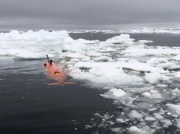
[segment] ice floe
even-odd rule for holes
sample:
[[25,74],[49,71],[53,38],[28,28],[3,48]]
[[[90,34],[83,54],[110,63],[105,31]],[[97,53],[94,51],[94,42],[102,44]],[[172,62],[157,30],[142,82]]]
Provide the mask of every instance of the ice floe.
[[176,34],[180,34],[180,30],[178,29],[172,29],[174,28],[170,29],[164,29],[166,28],[162,29],[164,28],[159,29],[147,28],[143,27],[145,28],[137,29],[129,30],[129,33],[167,33]]
[[116,34],[118,33],[122,34],[120,33],[125,33],[140,34],[144,33],[149,34],[180,34],[180,29],[178,28],[150,28],[145,27],[141,28],[136,28],[126,29],[128,28],[119,30],[118,29],[116,30],[82,30],[70,31],[70,33],[105,33],[109,34],[116,33]]
[[151,92],[146,92],[142,94],[143,96],[154,99],[161,99],[162,97],[160,93],[157,92],[159,91],[153,90],[149,91]]
[[102,96],[106,98],[115,99],[119,99],[125,95],[126,95],[126,92],[122,91],[124,90],[118,89],[112,88],[114,89],[111,89],[107,92],[106,93],[101,95]]
[[180,115],[180,104],[166,104],[166,106],[167,106],[169,111],[174,114],[179,115]]
[[0,55],[3,56],[9,55],[11,56],[15,56],[19,58],[30,58],[34,59],[36,58],[38,59],[43,57],[44,55],[49,54],[54,54],[62,52],[60,48],[63,46],[63,43],[68,41],[68,40],[72,41],[71,37],[70,37],[66,31],[57,31],[49,32],[44,30],[36,31],[38,32],[30,31],[29,31],[21,33],[18,31],[17,31],[13,30],[15,31],[11,31],[8,33],[0,33]]
[[164,56],[167,55],[165,56],[172,55],[178,55],[180,53],[180,49],[167,48],[163,47],[151,48],[146,48],[143,46],[139,46],[141,47],[137,46],[135,47],[134,45],[133,47],[129,47],[128,49],[122,51],[123,54],[127,56],[162,56],[160,55]]
[[145,75],[145,79],[148,83],[153,84],[157,84],[161,79],[162,81],[162,75],[161,77],[160,73],[154,72],[156,73],[148,73]]
[[165,118],[160,114],[158,113],[154,113],[154,117],[158,120],[161,120]]
[[128,131],[129,133],[130,134],[152,134],[152,132],[151,132],[149,127],[145,127],[141,128],[142,129],[135,127],[137,126],[131,126]]
[[128,34],[121,34],[120,36],[116,36],[112,38],[106,40],[106,43],[121,44],[134,44],[134,39],[130,38],[130,35]]
[[133,118],[142,119],[143,115],[135,110],[133,110],[129,113],[129,117]]

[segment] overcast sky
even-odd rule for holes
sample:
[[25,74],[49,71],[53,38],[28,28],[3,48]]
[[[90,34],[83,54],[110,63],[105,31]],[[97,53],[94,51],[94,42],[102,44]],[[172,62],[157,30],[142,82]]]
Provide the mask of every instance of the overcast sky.
[[0,0],[0,29],[18,29],[24,28],[28,29],[39,28],[47,28],[52,29],[65,26],[66,25],[76,26],[99,25],[114,25],[135,24],[158,23],[176,23],[180,22],[180,0]]

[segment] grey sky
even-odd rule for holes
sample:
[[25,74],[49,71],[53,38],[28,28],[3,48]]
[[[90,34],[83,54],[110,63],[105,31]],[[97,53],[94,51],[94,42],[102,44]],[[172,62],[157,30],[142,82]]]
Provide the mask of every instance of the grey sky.
[[80,25],[78,26],[87,25],[108,25],[131,24],[154,23],[170,23],[174,22],[176,23],[180,22],[180,10],[179,6],[180,4],[180,0],[0,0],[0,27],[5,29],[11,28],[9,29],[24,28],[30,29],[37,28],[54,28],[63,27],[63,25]]

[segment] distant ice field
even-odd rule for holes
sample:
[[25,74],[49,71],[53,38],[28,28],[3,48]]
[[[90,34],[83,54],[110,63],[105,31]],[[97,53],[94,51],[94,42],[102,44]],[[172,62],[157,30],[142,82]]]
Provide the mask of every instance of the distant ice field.
[[[180,44],[179,43],[180,41],[179,34],[162,34],[146,33],[139,33],[137,34],[133,33],[129,33],[130,37],[134,39],[136,40],[134,41],[143,40],[141,39],[150,40],[154,41],[145,45],[160,46],[164,46],[179,47]],[[89,40],[97,40],[97,39],[101,41],[104,41],[115,36],[117,36],[120,34],[118,33],[107,33],[99,32],[97,33],[72,33],[68,34],[74,39],[77,39],[81,37],[81,38]]]
[[23,60],[27,61],[36,60],[45,60],[45,55],[47,54],[52,58],[59,62],[74,80],[82,82],[84,86],[101,90],[100,96],[114,101],[114,104],[120,111],[113,111],[106,113],[94,113],[94,115],[90,121],[85,127],[87,130],[97,126],[106,130],[110,130],[114,133],[146,134],[171,132],[179,134],[180,124],[180,102],[179,98],[180,94],[180,47],[179,30],[157,30],[142,29],[144,30],[129,31],[131,32],[128,34],[116,33],[108,31],[98,31],[89,33],[86,31],[80,33],[74,32],[70,33],[66,31],[54,31],[50,32],[43,30],[35,32],[31,31],[20,33],[17,31],[12,31],[8,33],[0,33],[0,53],[1,57],[10,57],[15,60]]

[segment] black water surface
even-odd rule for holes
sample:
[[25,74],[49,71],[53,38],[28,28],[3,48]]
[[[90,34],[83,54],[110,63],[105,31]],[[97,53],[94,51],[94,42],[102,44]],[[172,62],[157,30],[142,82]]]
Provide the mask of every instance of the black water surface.
[[180,47],[180,35],[178,34],[130,34],[131,38],[134,38],[136,41],[141,40],[149,40],[153,41],[153,43],[149,43],[146,45],[159,46],[163,46],[176,47]]
[[[98,112],[107,111],[110,109],[114,109],[116,108],[112,105],[112,101],[100,97],[100,91],[86,87],[81,86],[78,84],[74,85],[56,86],[47,86],[50,81],[44,74],[41,67],[42,61],[14,61],[8,58],[5,60],[0,58],[0,62],[5,64],[1,64],[0,75],[0,134],[61,134],[80,134],[89,133],[93,130],[85,130],[84,126],[88,120],[92,117],[93,113]],[[38,73],[34,73],[34,68],[37,68]],[[29,73],[25,74],[25,69]]]

